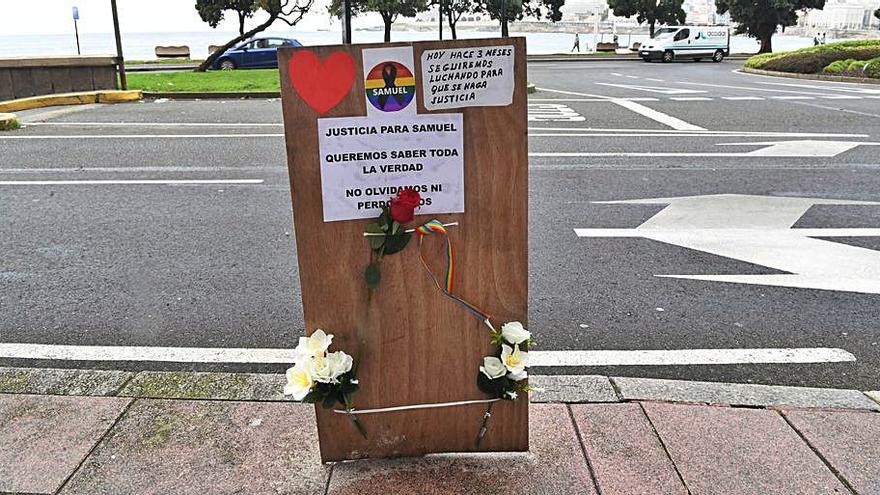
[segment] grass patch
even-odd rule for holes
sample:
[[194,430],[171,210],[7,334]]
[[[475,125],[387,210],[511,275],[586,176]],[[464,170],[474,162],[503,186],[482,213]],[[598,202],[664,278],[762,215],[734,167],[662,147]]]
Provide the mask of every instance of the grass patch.
[[129,89],[156,92],[222,92],[245,91],[280,91],[279,73],[277,69],[256,69],[254,70],[212,71],[202,73],[187,71],[164,72],[154,73],[133,73],[127,74]]
[[839,61],[848,61],[844,67],[843,63],[834,66],[831,70],[837,70],[844,72],[857,65],[853,62],[861,61],[863,62],[880,56],[880,40],[855,40],[816,46],[789,52],[756,55],[745,62],[745,66],[750,68],[793,73],[814,74],[822,72],[832,64]]
[[20,129],[20,123],[18,119],[13,117],[14,118],[0,120],[0,131],[8,131]]

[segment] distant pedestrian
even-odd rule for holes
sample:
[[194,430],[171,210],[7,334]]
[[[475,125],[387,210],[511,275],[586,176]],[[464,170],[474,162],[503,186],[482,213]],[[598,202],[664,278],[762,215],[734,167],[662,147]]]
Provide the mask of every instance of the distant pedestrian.
[[575,52],[580,52],[580,42],[578,33],[575,34],[573,49],[570,51]]
[[826,34],[824,31],[821,36],[821,44],[823,44],[823,46],[826,42]]
[[814,46],[818,46],[820,44],[819,40],[817,36],[814,36],[813,41]]
[[614,44],[618,44],[618,39],[619,39],[617,34],[614,34],[613,37],[613,42]]

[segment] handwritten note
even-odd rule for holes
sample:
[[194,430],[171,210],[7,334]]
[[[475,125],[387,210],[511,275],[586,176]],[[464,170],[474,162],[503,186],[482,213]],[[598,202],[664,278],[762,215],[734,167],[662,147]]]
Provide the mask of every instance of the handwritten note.
[[427,50],[422,53],[421,64],[424,105],[427,110],[434,110],[480,106],[506,106],[512,103],[514,84],[514,47],[510,45],[449,49]]

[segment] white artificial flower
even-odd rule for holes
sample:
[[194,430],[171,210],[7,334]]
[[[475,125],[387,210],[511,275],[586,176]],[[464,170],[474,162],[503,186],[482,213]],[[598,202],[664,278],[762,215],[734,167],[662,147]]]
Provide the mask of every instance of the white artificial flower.
[[514,391],[508,391],[504,394],[508,399],[512,400],[516,400],[518,396],[516,392]]
[[511,372],[507,374],[507,378],[510,380],[515,381],[520,381],[526,379],[528,376],[526,371],[522,370],[521,372],[517,373]]
[[488,356],[483,358],[484,365],[479,368],[482,373],[491,379],[495,379],[503,377],[506,373],[506,369],[503,362],[498,357]]
[[334,382],[330,365],[329,359],[324,356],[312,358],[305,362],[304,365],[314,381],[324,383],[330,383]]
[[317,329],[313,334],[307,337],[300,337],[298,346],[294,350],[296,362],[305,361],[313,357],[322,357],[330,346],[333,338],[332,334],[327,334],[321,329]]
[[518,344],[512,348],[507,345],[502,345],[502,350],[501,359],[508,371],[515,374],[523,372],[528,365],[528,352],[521,351]]
[[513,322],[509,322],[502,325],[501,330],[502,337],[508,342],[512,344],[520,344],[527,341],[531,338],[530,332],[526,330],[520,322],[515,321]]
[[338,351],[327,354],[326,358],[329,363],[332,378],[335,379],[351,370],[353,365],[353,360],[351,356],[342,351]]
[[293,367],[288,369],[286,373],[287,383],[284,388],[284,395],[292,395],[295,400],[302,400],[310,391],[314,384],[314,381],[307,367],[303,364],[298,364]]

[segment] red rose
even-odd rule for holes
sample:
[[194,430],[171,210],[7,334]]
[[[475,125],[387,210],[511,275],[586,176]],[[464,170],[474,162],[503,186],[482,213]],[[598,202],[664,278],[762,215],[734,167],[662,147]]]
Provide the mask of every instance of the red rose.
[[412,189],[403,189],[398,192],[397,197],[390,199],[390,214],[393,220],[401,224],[405,224],[411,222],[414,218],[414,209],[419,206],[421,199],[419,193]]

